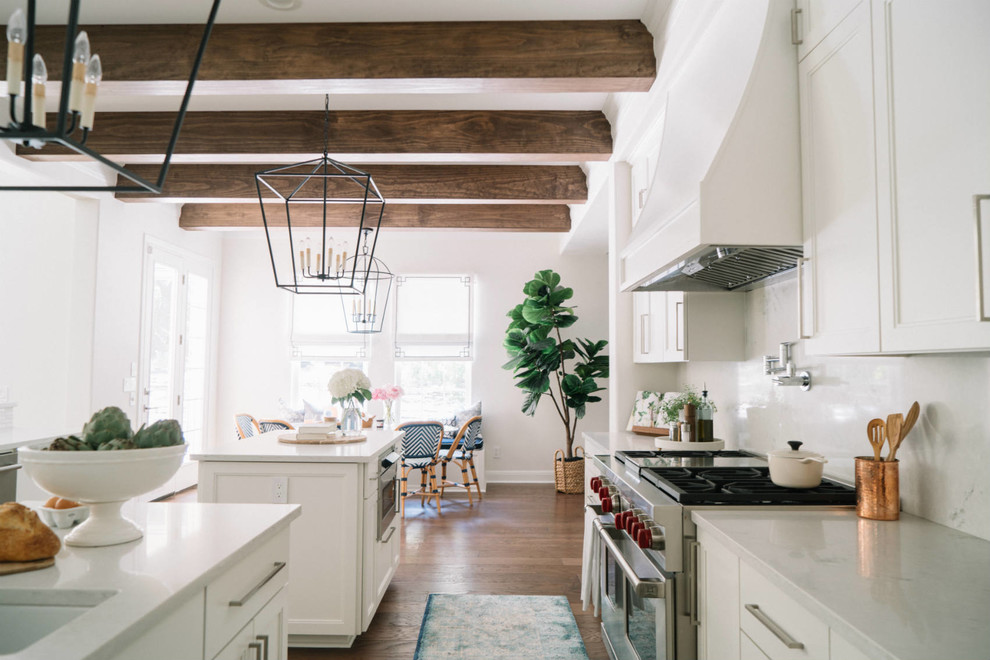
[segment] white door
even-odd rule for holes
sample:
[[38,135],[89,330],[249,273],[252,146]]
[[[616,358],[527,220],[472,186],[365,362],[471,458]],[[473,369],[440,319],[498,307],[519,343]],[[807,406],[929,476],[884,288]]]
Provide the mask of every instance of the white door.
[[[212,265],[197,257],[150,239],[146,241],[143,289],[140,424],[150,424],[163,419],[175,419],[180,422],[190,453],[202,449],[208,414],[208,394],[210,390],[210,339],[212,334],[213,280]],[[193,478],[195,470],[184,469],[180,474],[188,471]]]
[[949,3],[920,0],[892,0],[877,4],[875,35],[879,90],[877,114],[881,142],[880,251],[882,344],[885,352],[990,349],[990,322],[981,321],[980,299],[984,294],[978,262],[975,195],[990,195],[990,5],[986,0],[955,0]]
[[802,330],[807,337],[806,351],[811,354],[873,353],[880,351],[879,312],[879,289],[877,269],[877,207],[870,5],[864,1],[799,64],[805,256],[808,260],[801,297]]

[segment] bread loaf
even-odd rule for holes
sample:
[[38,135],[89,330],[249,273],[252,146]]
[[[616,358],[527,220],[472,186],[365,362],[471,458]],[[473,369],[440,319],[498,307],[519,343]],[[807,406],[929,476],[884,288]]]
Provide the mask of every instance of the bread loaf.
[[60,540],[52,530],[42,522],[34,511],[16,502],[9,502],[0,505],[0,561],[30,561],[52,557],[57,554],[61,546]]

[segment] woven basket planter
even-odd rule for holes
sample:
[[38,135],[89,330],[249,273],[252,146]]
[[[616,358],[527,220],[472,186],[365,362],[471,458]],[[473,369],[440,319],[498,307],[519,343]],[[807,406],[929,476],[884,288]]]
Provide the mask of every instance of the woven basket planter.
[[574,451],[575,457],[566,460],[563,451],[558,449],[555,453],[555,463],[554,468],[556,491],[568,494],[579,494],[584,492],[584,449],[578,446]]

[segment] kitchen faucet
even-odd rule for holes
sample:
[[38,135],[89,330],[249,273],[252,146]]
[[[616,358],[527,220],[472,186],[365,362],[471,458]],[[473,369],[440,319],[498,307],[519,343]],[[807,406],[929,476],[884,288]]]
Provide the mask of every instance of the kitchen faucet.
[[776,385],[789,386],[800,386],[803,391],[808,391],[811,386],[811,374],[806,370],[796,374],[796,368],[791,358],[791,345],[795,342],[780,342],[779,357],[768,355],[764,356],[764,374],[774,376],[772,380]]

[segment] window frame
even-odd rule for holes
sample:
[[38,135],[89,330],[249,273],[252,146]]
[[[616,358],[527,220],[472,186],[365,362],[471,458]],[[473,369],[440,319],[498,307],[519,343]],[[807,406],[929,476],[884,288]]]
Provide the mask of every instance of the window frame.
[[[475,287],[474,276],[470,274],[417,274],[415,275],[395,275],[395,297],[392,327],[393,358],[397,361],[474,361],[474,291]],[[425,279],[457,279],[467,287],[468,296],[466,313],[467,317],[467,342],[445,340],[439,335],[436,341],[416,341],[403,343],[400,339],[400,302],[402,286],[409,280],[423,280]],[[408,355],[404,346],[428,346],[461,345],[458,355]]]

